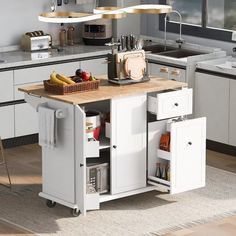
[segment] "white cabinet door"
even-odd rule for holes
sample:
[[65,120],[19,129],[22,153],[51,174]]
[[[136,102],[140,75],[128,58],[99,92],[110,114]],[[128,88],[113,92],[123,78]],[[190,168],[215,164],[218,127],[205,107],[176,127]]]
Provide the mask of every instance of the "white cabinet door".
[[61,73],[67,76],[71,76],[75,74],[76,69],[80,68],[80,62],[78,61],[79,62],[74,62],[59,64],[50,65],[46,66],[36,67],[29,68],[16,70],[14,72],[14,84],[16,85],[28,83],[41,82],[41,81],[49,79],[51,73],[54,71]]
[[9,101],[13,101],[13,71],[6,71],[4,72],[0,72],[0,85],[1,83],[0,90],[0,103]]
[[230,110],[229,121],[229,145],[236,146],[236,80],[230,80],[230,105],[229,112]]
[[223,143],[228,144],[229,142],[228,138],[229,122],[229,79],[202,73],[196,73],[195,82],[195,104],[194,102],[195,109],[194,113],[195,117],[207,117],[207,139],[214,141]]
[[38,115],[35,109],[28,104],[26,103],[22,103],[24,104],[19,104],[15,105],[15,135],[16,137],[21,136],[28,135],[36,133],[38,133]]
[[171,193],[178,193],[198,188],[205,186],[205,172],[206,158],[205,154],[206,150],[206,118],[200,118],[198,119],[188,120],[171,124],[171,178]]
[[81,69],[91,73],[95,76],[100,75],[106,75],[107,73],[107,68],[108,66],[105,60],[105,58],[100,58],[102,59],[97,59],[81,61]]
[[111,194],[114,194],[141,188],[146,186],[146,120],[147,122],[146,113],[146,95],[138,95],[129,97],[114,99],[111,102],[111,142],[112,146],[111,157]]
[[14,107],[13,105],[11,106],[6,106],[0,107],[0,137],[3,139],[9,138],[13,138],[14,136]]
[[[51,99],[48,100],[42,99],[42,102],[46,101],[51,109],[67,109],[67,114],[65,118],[57,120],[57,132],[56,147],[52,149],[44,147],[42,147],[42,174],[43,188],[42,186],[43,193],[48,195],[54,198],[59,199],[65,203],[63,204],[75,204],[76,193],[75,192],[75,186],[79,181],[83,181],[79,178],[75,179],[77,176],[76,170],[76,165],[80,165],[78,164],[75,158],[75,146],[77,146],[76,139],[75,141],[74,107],[73,105],[55,101]],[[78,124],[83,121],[79,120]],[[80,132],[82,130],[75,130]],[[79,146],[82,143],[78,143]],[[81,151],[82,155],[83,153],[82,149]],[[77,155],[81,155],[79,152]]]
[[165,78],[168,79],[169,77],[169,68],[166,66],[158,64],[153,63],[149,63],[149,74],[152,76],[157,76],[161,78]]

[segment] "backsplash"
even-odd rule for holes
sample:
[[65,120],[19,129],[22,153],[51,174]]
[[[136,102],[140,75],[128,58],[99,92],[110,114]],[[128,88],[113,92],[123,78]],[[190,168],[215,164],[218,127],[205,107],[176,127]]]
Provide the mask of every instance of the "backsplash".
[[[0,39],[0,47],[8,47],[20,44],[21,35],[26,32],[38,30],[42,30],[47,33],[51,34],[54,42],[58,40],[58,32],[61,24],[50,24],[38,21],[38,14],[46,11],[50,11],[50,0],[8,0],[6,1],[1,1],[0,16],[0,28],[2,31]],[[69,0],[69,4],[57,7],[57,11],[69,10],[74,11],[80,11],[78,10],[87,11],[92,11],[92,4],[75,5],[75,0]],[[79,32],[80,24],[76,24],[77,34],[77,40],[79,40],[80,36]],[[101,6],[103,1],[100,1]]]

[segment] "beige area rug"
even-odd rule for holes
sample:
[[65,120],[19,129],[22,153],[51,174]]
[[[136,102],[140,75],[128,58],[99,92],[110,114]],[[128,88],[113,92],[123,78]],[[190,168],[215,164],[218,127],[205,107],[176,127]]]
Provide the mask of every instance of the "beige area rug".
[[42,186],[14,187],[13,193],[6,189],[0,186],[0,218],[3,218],[32,231],[38,235],[93,236],[117,236],[158,235],[199,224],[204,223],[230,215],[236,214],[236,175],[232,173],[207,166],[207,186],[204,188],[180,194],[174,195],[165,194],[155,191],[101,204],[101,210],[88,212],[86,217],[81,216],[76,218],[72,217],[68,208],[58,205],[52,209],[47,208],[44,199],[37,197]]

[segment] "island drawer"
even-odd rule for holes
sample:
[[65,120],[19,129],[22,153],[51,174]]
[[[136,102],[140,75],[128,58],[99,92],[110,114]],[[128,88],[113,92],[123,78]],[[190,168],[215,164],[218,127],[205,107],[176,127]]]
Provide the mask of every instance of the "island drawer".
[[180,90],[161,93],[156,94],[156,96],[148,96],[148,111],[156,115],[156,119],[159,120],[166,119],[179,116],[188,115],[192,113],[192,89],[185,88]]

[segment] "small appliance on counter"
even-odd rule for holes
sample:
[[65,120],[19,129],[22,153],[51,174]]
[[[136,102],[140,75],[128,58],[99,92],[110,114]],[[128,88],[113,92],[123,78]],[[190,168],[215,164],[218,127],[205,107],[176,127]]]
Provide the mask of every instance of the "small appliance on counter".
[[112,21],[107,19],[99,19],[101,20],[91,21],[87,22],[83,24],[83,40],[86,45],[91,45],[104,46],[106,42],[107,43],[110,42],[112,37]]
[[52,42],[52,40],[51,35],[47,34],[46,35],[43,31],[39,30],[40,31],[28,32],[23,35],[22,34],[21,42],[21,46],[22,50],[27,51],[34,51],[45,50],[51,48]]
[[106,45],[112,47],[112,53],[108,53],[108,76],[109,82],[120,85],[131,84],[135,83],[146,82],[150,80],[148,72],[148,63],[145,57],[145,51],[136,47],[135,37],[131,35],[126,37],[122,36],[121,38],[121,42],[116,43],[112,42]]

